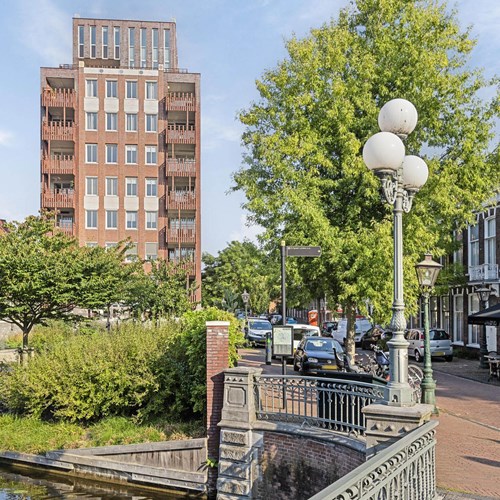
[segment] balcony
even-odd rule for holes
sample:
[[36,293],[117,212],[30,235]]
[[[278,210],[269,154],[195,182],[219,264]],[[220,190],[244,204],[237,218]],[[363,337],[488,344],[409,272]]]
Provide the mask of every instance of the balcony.
[[170,262],[175,262],[182,269],[186,271],[186,273],[190,275],[190,276],[194,276],[196,273],[196,265],[194,261],[186,259],[181,260],[175,259],[169,259]]
[[196,176],[196,163],[194,159],[166,159],[166,176]]
[[57,230],[71,236],[73,235],[73,228],[74,226],[72,221],[68,221],[64,220],[66,221],[59,221],[56,225]]
[[55,140],[70,141],[74,141],[75,128],[76,128],[74,121],[45,121],[45,119],[42,123],[42,140]]
[[499,281],[499,277],[498,264],[482,264],[484,265],[470,266],[468,267],[469,281],[470,283],[475,282],[495,282]]
[[42,106],[49,107],[66,107],[75,108],[75,100],[76,92],[72,89],[57,89],[45,88],[42,93]]
[[44,189],[42,197],[42,202],[43,208],[73,208],[74,198],[74,191],[71,189]]
[[181,228],[173,229],[171,228],[167,230],[166,238],[168,243],[194,243],[196,239],[196,232],[194,228]]
[[189,144],[196,144],[196,135],[195,130],[193,125],[176,124],[167,124],[166,135],[166,143]]
[[166,111],[196,111],[196,101],[194,93],[190,92],[169,92],[166,98]]
[[170,192],[167,198],[167,210],[171,209],[190,210],[196,210],[196,196],[194,191],[170,191]]
[[74,174],[74,155],[48,155],[42,157],[42,168],[43,172],[53,174]]

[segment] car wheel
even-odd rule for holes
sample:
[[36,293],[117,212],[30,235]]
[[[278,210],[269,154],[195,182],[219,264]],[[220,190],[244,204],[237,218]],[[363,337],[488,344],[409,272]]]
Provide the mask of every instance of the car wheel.
[[415,360],[416,362],[420,362],[422,361],[422,357],[419,351],[417,350],[415,350]]
[[293,367],[294,371],[298,372],[299,370],[299,368],[296,362],[294,360],[293,365]]
[[453,360],[453,355],[447,355],[449,356],[445,356],[445,360],[448,362],[452,362]]

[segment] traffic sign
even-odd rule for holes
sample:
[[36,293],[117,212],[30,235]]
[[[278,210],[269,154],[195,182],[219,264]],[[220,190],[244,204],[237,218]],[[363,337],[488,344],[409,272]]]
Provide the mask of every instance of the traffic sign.
[[286,256],[305,257],[319,257],[321,254],[321,247],[317,246],[286,246]]

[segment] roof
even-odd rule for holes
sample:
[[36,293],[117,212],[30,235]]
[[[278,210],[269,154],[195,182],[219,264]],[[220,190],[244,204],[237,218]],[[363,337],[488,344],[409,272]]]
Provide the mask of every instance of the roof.
[[491,323],[498,325],[500,324],[500,304],[496,305],[488,308],[468,316],[468,324],[478,324],[482,325]]

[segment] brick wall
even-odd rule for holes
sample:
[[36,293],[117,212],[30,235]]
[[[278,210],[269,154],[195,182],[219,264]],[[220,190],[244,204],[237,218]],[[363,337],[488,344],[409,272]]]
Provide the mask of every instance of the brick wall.
[[348,447],[332,442],[326,442],[303,436],[272,432],[264,432],[264,446],[260,449],[259,463],[262,473],[259,488],[259,497],[288,500],[308,498],[323,489],[365,462],[365,454]]
[[[217,426],[221,419],[224,391],[224,375],[223,371],[229,367],[229,336],[228,332],[229,322],[221,321],[210,321],[206,323],[207,331],[206,343],[207,355],[206,380],[207,386],[207,411],[206,416],[207,438],[207,451],[209,459],[219,461],[219,450],[220,430]],[[211,468],[209,471],[209,491],[215,491],[217,476],[217,468]]]

